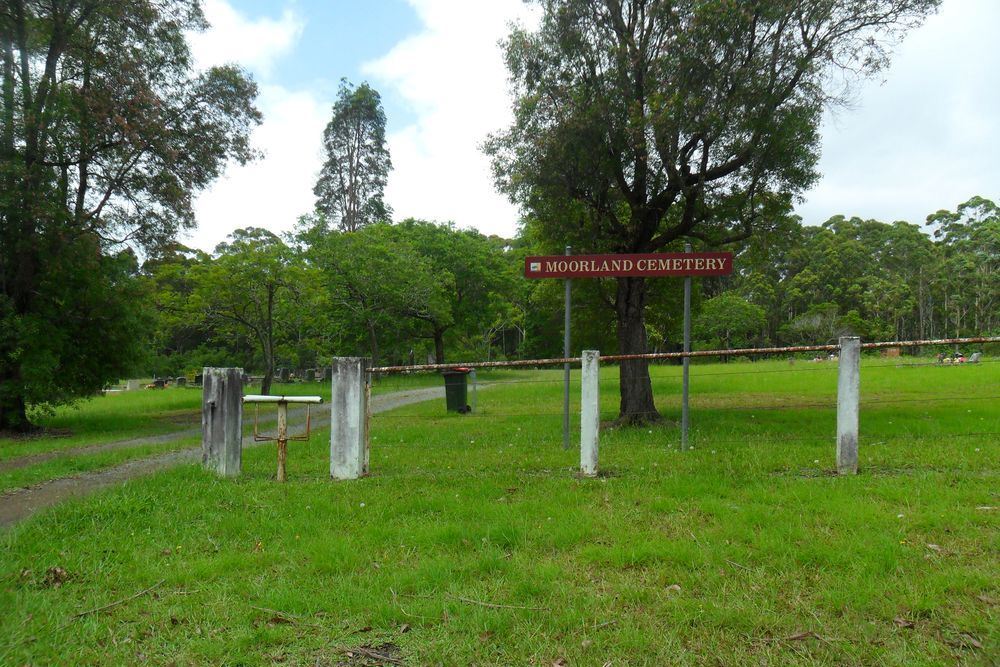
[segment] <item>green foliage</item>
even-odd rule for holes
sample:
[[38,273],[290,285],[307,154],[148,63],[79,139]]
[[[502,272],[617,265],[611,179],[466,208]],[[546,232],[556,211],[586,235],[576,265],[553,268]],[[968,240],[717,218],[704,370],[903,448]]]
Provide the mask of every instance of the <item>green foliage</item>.
[[342,79],[330,121],[324,131],[323,142],[326,158],[314,190],[317,199],[316,210],[326,219],[344,231],[353,232],[368,224],[389,220],[391,212],[382,199],[391,163],[385,139],[386,119],[378,92],[365,83],[356,88]]
[[1000,303],[1000,225],[995,204],[977,196],[953,212],[941,211],[928,217],[928,224],[936,227],[936,242],[915,225],[899,221],[891,224],[836,215],[820,227],[804,227],[797,218],[787,218],[776,227],[781,233],[750,239],[737,248],[736,273],[719,291],[732,290],[767,310],[767,337],[774,343],[824,343],[847,331],[870,339],[897,340],[989,335],[999,327],[996,304]]
[[748,302],[735,293],[727,293],[705,301],[699,315],[693,322],[693,332],[696,337],[711,344],[718,344],[723,349],[749,347],[760,340],[765,324],[765,311],[760,307]]
[[403,353],[407,338],[413,336],[413,328],[423,323],[447,327],[453,322],[449,295],[455,290],[453,274],[436,272],[430,260],[421,254],[391,225],[381,223],[369,225],[353,233],[332,232],[319,237],[307,251],[310,263],[322,273],[321,280],[329,295],[329,323],[342,332],[340,351],[345,343],[357,347],[363,340],[376,365],[383,353],[380,342],[384,336],[391,336],[391,351],[395,356]]
[[435,355],[439,363],[445,362],[445,337],[469,353],[488,356],[497,333],[522,322],[523,310],[510,298],[522,267],[506,260],[506,241],[495,237],[489,238],[474,230],[457,229],[453,224],[442,225],[410,219],[399,224],[395,229],[415,250],[429,261],[433,272],[447,286],[448,320],[427,318],[428,332],[435,345]]
[[188,302],[191,314],[204,318],[217,334],[226,337],[242,334],[258,348],[263,360],[264,377],[261,391],[268,394],[275,372],[276,348],[279,338],[296,323],[302,313],[311,305],[310,297],[316,297],[317,289],[297,255],[279,238],[266,230],[251,227],[234,231],[227,242],[217,246],[213,260],[195,265],[191,273],[193,288]]
[[249,145],[250,130],[261,119],[253,104],[257,86],[242,72],[229,66],[193,73],[184,32],[204,27],[198,3],[185,0],[110,2],[100,0],[57,0],[46,3],[11,1],[0,4],[0,49],[2,58],[0,112],[0,326],[5,333],[0,343],[0,428],[27,429],[26,404],[57,403],[90,393],[131,367],[144,335],[134,268],[122,268],[132,250],[151,251],[194,223],[191,196],[218,176],[227,161],[245,162],[255,156]]
[[944,247],[943,280],[938,286],[943,289],[942,298],[948,321],[948,330],[958,336],[959,332],[971,330],[992,332],[1000,329],[1000,207],[990,200],[977,196],[960,205],[954,212],[940,211],[927,217],[927,225],[935,227],[934,235]]

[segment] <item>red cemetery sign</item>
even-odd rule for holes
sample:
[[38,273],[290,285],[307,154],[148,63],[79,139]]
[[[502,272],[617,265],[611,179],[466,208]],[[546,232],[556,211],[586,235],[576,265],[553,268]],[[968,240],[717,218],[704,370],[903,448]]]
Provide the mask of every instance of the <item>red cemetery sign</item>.
[[703,252],[699,253],[667,253],[633,254],[530,256],[525,259],[525,277],[530,279],[553,278],[637,277],[692,276],[714,276],[729,275],[733,273],[733,254],[729,252]]

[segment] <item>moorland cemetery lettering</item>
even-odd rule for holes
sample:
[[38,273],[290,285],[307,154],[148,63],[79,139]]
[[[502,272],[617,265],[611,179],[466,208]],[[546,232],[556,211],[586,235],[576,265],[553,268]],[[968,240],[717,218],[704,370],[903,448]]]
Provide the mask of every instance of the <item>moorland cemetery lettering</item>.
[[733,271],[733,254],[728,252],[704,252],[700,253],[675,253],[557,256],[530,256],[525,259],[525,278],[642,277],[685,276],[713,276],[730,275]]

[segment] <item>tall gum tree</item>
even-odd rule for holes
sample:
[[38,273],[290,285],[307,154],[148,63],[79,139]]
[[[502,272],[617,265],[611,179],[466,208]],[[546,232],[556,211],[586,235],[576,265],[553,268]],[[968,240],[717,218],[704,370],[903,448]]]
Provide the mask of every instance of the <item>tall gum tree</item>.
[[384,201],[384,190],[391,167],[391,161],[385,138],[386,117],[382,107],[379,93],[366,83],[355,88],[342,79],[337,99],[332,110],[332,117],[324,131],[323,144],[326,158],[314,188],[317,211],[327,220],[336,224],[342,231],[353,232],[366,225],[388,220],[392,213]]
[[[886,66],[890,47],[938,6],[940,0],[535,0],[542,12],[538,30],[514,29],[504,47],[516,99],[512,126],[487,141],[499,186],[527,210],[540,218],[544,232],[558,245],[569,228],[588,241],[581,251],[656,252],[676,247],[685,238],[705,246],[719,246],[749,237],[782,201],[786,211],[793,197],[814,182],[819,145],[818,127],[823,109],[846,95],[844,74],[865,76]],[[619,351],[627,355],[647,352],[645,317],[647,282],[641,278],[618,278],[614,300]],[[646,361],[623,362],[620,369],[620,420],[635,424],[658,418]],[[577,212],[570,220],[550,213],[569,208]]]
[[197,0],[0,0],[0,331],[0,430],[29,430],[26,407],[58,403],[91,393],[124,373],[138,335],[127,315],[136,298],[129,286],[136,273],[122,268],[131,251],[152,249],[194,225],[192,195],[217,177],[228,160],[244,162],[254,157],[248,136],[261,117],[253,105],[257,86],[240,70],[229,66],[194,72],[184,32],[205,27]]

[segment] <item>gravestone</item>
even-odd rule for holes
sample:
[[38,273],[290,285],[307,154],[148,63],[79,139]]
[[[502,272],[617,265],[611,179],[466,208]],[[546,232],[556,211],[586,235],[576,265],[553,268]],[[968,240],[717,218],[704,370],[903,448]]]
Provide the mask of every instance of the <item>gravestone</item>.
[[161,389],[165,387],[165,380],[163,379],[155,379],[154,378],[153,383],[154,388]]
[[194,384],[200,386],[203,384],[203,374],[196,374],[194,380]]
[[137,379],[128,379],[126,385],[126,391],[135,391],[140,389],[140,381]]
[[969,359],[969,363],[973,363],[973,364],[981,362],[980,361],[982,356],[980,352],[974,352]]
[[314,382],[316,379],[316,369],[307,369],[305,372],[305,380],[308,382]]
[[327,372],[325,368],[317,368],[316,371],[316,381],[325,381],[327,378]]
[[278,372],[279,381],[283,383],[289,382],[290,375],[289,368],[281,367]]
[[175,380],[175,385],[178,387],[185,387],[187,383],[187,378],[184,376],[178,376]]

